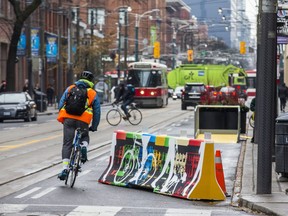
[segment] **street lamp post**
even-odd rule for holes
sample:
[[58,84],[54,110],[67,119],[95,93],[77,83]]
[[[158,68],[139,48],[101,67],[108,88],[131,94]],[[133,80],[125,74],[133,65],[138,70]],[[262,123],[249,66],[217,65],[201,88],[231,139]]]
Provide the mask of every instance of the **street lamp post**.
[[182,26],[177,29],[176,30],[174,23],[172,27],[173,31],[172,44],[172,53],[173,57],[172,64],[172,69],[174,69],[176,64],[176,57],[175,59],[176,51],[176,40],[177,32],[180,30],[189,26],[191,26],[190,22],[189,24],[182,25]]
[[176,65],[175,61],[176,61],[175,57],[176,51],[176,38],[177,32],[175,28],[175,26],[173,26],[173,31],[172,46],[172,53],[173,57],[172,64],[172,69],[176,68],[175,67],[175,63]]
[[140,15],[138,14],[136,14],[135,30],[135,60],[136,62],[139,61],[138,52],[138,48],[139,42],[138,40],[139,26],[141,18],[146,15],[151,13],[161,11],[158,9],[152,9],[152,10],[144,12],[144,13]]
[[118,61],[117,65],[118,64],[117,68],[118,80],[118,84],[120,84],[120,74],[121,76],[120,69],[120,62],[121,64],[120,60],[121,46],[121,25],[119,21],[117,27],[117,31],[118,35],[117,33],[118,45]]

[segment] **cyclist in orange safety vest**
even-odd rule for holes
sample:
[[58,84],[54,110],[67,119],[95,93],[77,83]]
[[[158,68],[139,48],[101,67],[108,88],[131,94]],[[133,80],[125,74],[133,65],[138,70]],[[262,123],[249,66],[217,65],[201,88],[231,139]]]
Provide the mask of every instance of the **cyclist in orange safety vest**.
[[[59,112],[57,120],[63,124],[63,135],[62,158],[63,170],[59,173],[58,178],[61,180],[65,180],[67,176],[68,172],[69,159],[71,154],[73,141],[76,129],[79,128],[86,130],[88,132],[83,134],[80,142],[81,148],[81,160],[84,164],[87,160],[87,149],[89,142],[89,135],[88,131],[96,132],[100,121],[101,110],[100,107],[100,101],[95,90],[93,89],[94,85],[93,81],[95,76],[89,71],[82,71],[81,75],[79,80],[75,82],[75,84],[68,87],[63,94],[59,102]],[[80,115],[72,115],[67,113],[65,109],[66,103],[70,89],[76,85],[80,88],[86,88],[87,92],[87,100],[84,112]],[[90,127],[89,126],[92,120],[92,123]]]

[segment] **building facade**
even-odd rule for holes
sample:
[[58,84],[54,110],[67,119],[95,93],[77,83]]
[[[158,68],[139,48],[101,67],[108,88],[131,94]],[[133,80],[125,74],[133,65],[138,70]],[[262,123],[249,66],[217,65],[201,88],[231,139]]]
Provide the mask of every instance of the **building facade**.
[[[170,67],[173,57],[177,58],[179,53],[185,53],[187,49],[192,48],[198,31],[195,32],[195,21],[191,21],[191,8],[181,0],[150,0],[139,3],[132,1],[128,4],[127,1],[103,0],[43,0],[42,4],[30,17],[30,21],[29,25],[33,34],[31,38],[39,40],[39,46],[36,51],[32,49],[32,78],[31,82],[34,87],[38,83],[44,92],[47,86],[51,83],[58,95],[62,93],[65,87],[76,79],[77,75],[74,63],[76,54],[80,46],[97,49],[96,44],[92,41],[109,37],[111,41],[101,57],[99,67],[101,67],[100,74],[97,72],[96,76],[103,75],[105,71],[115,70],[118,64],[109,57],[111,53],[119,53],[121,70],[125,70],[129,62],[134,62],[137,54],[139,59],[153,58],[153,48],[155,41],[160,42],[161,55],[160,59]],[[10,39],[13,32],[14,12],[8,0],[0,0],[0,59],[1,61],[0,72],[1,79],[5,80],[6,72],[6,64]],[[24,83],[28,78],[27,60],[27,56],[24,52],[19,57],[18,63],[16,64],[15,85],[17,91],[22,90]],[[28,19],[23,30],[23,36],[27,33]],[[23,7],[25,6],[26,0],[22,0]],[[173,36],[177,30],[175,42]],[[192,25],[194,29],[191,30]]]

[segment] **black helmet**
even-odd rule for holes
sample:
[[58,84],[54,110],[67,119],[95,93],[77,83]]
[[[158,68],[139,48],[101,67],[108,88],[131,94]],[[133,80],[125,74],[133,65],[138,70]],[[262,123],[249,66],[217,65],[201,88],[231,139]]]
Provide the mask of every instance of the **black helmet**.
[[94,76],[92,72],[88,71],[83,71],[80,76],[80,79],[85,79],[90,81],[93,82],[94,78]]

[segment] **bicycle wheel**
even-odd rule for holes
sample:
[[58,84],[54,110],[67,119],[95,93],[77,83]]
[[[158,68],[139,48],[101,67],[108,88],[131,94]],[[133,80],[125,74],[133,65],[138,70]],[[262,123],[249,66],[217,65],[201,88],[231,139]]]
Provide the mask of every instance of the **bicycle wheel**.
[[137,125],[141,123],[140,122],[142,121],[142,114],[140,110],[136,109],[132,109],[128,111],[130,112],[128,113],[132,116],[127,120],[133,125]]
[[252,114],[249,118],[249,124],[253,129],[254,127],[254,123],[255,123],[253,119],[253,115]]
[[120,112],[116,109],[112,109],[108,111],[106,115],[106,119],[108,123],[112,126],[117,126],[121,121],[121,116]]
[[80,156],[81,158],[80,151],[80,150],[79,147],[73,156],[73,159],[71,160],[73,160],[71,164],[72,165],[70,171],[71,172],[70,175],[70,187],[72,188],[74,185],[76,180],[76,176],[77,177],[80,166]]

